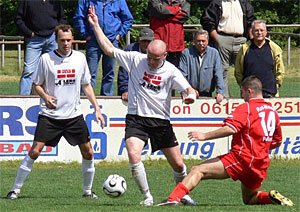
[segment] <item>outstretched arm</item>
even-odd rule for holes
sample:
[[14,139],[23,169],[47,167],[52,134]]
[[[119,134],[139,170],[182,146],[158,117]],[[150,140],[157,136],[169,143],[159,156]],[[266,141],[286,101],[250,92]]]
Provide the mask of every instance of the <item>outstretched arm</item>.
[[115,48],[108,38],[105,35],[100,27],[98,22],[98,18],[96,14],[95,15],[95,10],[94,6],[91,6],[89,7],[88,20],[90,24],[93,28],[94,33],[97,39],[97,41],[99,45],[105,54],[111,57],[114,57],[114,50]]
[[234,130],[231,128],[227,126],[223,126],[223,127],[216,130],[205,133],[203,133],[199,131],[192,131],[188,133],[188,136],[190,140],[197,141],[195,140],[202,141],[209,140],[219,138],[220,138],[235,134],[234,133]]

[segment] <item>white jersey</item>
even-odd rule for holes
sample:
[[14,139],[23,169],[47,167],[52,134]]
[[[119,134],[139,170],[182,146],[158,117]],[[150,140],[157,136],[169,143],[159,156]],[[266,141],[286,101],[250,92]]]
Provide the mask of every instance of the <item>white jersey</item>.
[[46,107],[45,102],[41,97],[40,104],[40,114],[47,116],[51,118],[60,119],[65,119],[72,118],[78,116],[82,114],[80,103],[80,93],[81,85],[90,83],[91,78],[85,55],[81,52],[72,50],[69,56],[62,56],[55,50],[48,53],[43,54],[40,59],[37,68],[35,77],[33,83],[36,85],[42,85],[45,91],[48,95],[56,97],[57,99],[56,103],[57,107],[56,109],[50,109]]
[[162,66],[156,69],[151,69],[148,64],[147,55],[139,52],[128,52],[115,48],[114,55],[120,66],[121,66],[129,72],[128,93],[129,94],[128,101],[128,114],[133,114],[145,117],[150,117],[170,120],[170,115],[171,95],[172,89],[176,89],[181,92],[191,86],[189,84],[180,71],[172,64],[166,61],[162,65]]

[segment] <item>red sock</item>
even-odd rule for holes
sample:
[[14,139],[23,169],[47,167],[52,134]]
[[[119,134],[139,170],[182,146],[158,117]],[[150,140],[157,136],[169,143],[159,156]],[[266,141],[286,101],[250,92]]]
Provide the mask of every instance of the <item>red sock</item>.
[[269,197],[269,192],[259,192],[257,197],[259,204],[273,204],[273,202]]
[[173,191],[170,195],[168,199],[168,201],[175,201],[180,202],[183,197],[184,196],[190,192],[189,189],[180,182]]

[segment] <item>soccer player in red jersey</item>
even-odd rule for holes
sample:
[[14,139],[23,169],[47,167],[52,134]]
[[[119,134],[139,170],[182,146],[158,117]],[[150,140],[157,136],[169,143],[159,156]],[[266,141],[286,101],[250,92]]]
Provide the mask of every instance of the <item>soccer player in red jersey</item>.
[[213,131],[205,133],[194,131],[189,132],[188,135],[191,140],[195,140],[204,141],[233,135],[231,151],[228,153],[206,161],[197,165],[193,166],[189,174],[176,187],[170,195],[167,201],[157,205],[177,205],[183,196],[189,193],[192,189],[196,187],[201,180],[206,179],[224,179],[231,178],[235,181],[237,180],[241,181],[242,196],[244,204],[250,205],[257,204],[276,204],[290,206],[295,205],[292,201],[282,195],[277,191],[273,190],[269,192],[264,192],[259,190],[262,184],[263,179],[267,178],[267,169],[270,163],[269,150],[273,149],[281,145],[282,139],[282,135],[279,117],[276,111],[269,103],[265,102],[262,96],[262,85],[260,80],[256,77],[252,75],[244,79],[241,88],[241,94],[245,102],[241,105],[225,119],[223,127]]

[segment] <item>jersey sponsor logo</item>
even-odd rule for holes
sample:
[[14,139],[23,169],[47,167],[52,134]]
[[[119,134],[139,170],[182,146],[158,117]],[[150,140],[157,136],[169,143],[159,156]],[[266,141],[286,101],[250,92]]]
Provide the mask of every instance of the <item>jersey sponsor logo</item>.
[[64,69],[60,70],[57,70],[57,78],[55,82],[55,86],[66,86],[75,84],[76,80],[75,78],[76,74],[76,73],[75,69]]
[[161,87],[160,88],[161,80],[162,80],[161,76],[158,76],[144,72],[144,75],[143,80],[145,80],[141,83],[140,84],[141,87],[144,87],[151,90],[155,91],[159,91]]

